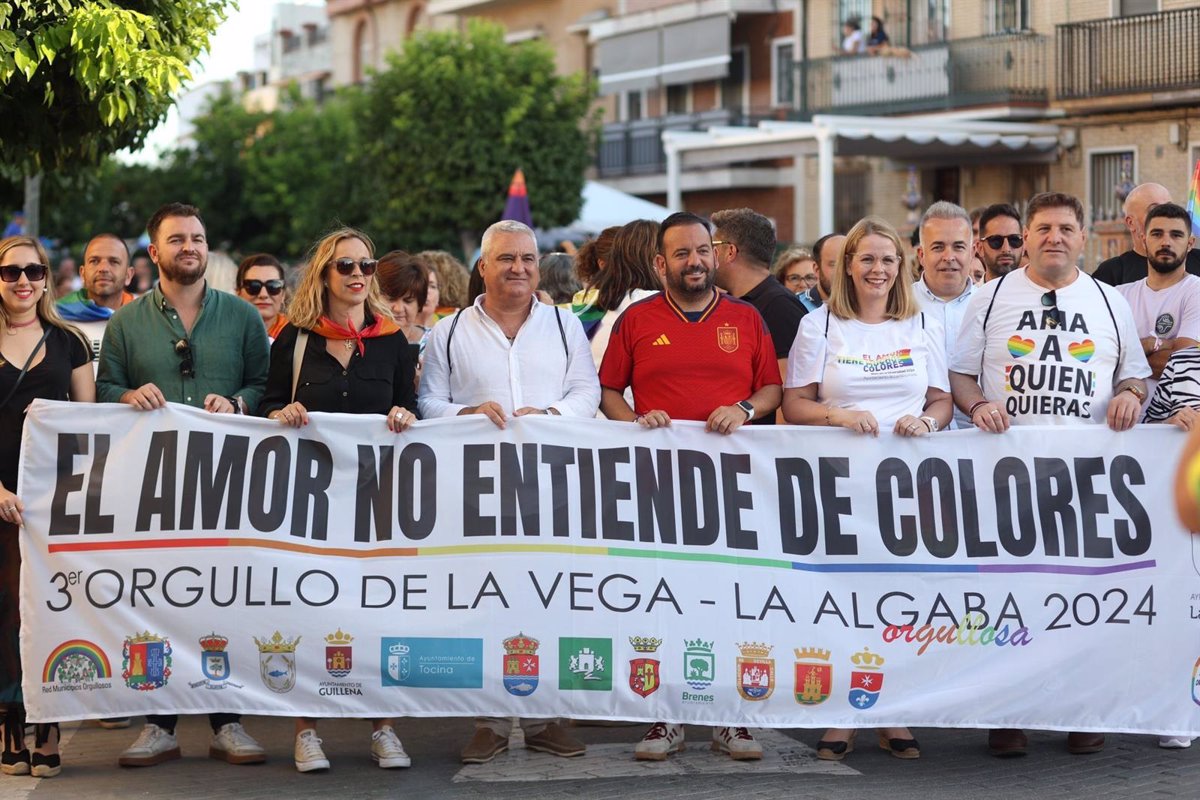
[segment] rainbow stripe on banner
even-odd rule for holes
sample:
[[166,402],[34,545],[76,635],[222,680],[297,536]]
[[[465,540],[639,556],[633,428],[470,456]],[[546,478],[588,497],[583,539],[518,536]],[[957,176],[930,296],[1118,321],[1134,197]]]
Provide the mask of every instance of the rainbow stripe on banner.
[[1192,218],[1192,234],[1200,238],[1200,220],[1198,220],[1196,211],[1197,205],[1198,195],[1200,195],[1200,159],[1198,159],[1192,177],[1186,208]]

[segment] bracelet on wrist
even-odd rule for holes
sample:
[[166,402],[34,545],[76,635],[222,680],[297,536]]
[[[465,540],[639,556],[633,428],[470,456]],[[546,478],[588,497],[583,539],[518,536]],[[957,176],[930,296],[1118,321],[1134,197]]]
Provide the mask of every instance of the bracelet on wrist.
[[968,412],[968,417],[973,418],[977,410],[991,401],[984,399],[979,401],[978,401],[971,406]]

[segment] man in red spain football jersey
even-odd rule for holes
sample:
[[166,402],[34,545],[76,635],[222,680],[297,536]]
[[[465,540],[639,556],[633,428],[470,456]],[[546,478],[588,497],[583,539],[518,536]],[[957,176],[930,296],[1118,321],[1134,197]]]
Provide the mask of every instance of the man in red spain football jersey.
[[[671,418],[704,421],[708,430],[728,435],[755,417],[774,413],[782,398],[781,380],[772,340],[760,313],[748,303],[717,292],[714,287],[716,269],[710,230],[705,220],[693,214],[682,212],[670,215],[659,227],[655,265],[663,280],[664,292],[631,305],[615,324],[599,373],[602,390],[601,409],[610,420],[635,421],[650,429],[670,425]],[[637,760],[663,760],[684,747],[683,725],[655,722],[635,748]],[[740,760],[761,759],[763,750],[744,727],[716,727],[713,732],[713,748]],[[636,408],[631,410],[622,393],[630,386]]]

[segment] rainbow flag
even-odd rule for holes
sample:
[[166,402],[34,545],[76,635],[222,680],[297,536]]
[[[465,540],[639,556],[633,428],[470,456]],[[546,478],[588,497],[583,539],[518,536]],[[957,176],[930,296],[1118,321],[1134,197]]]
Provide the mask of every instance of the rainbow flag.
[[1200,219],[1197,218],[1198,195],[1200,195],[1200,160],[1198,158],[1192,179],[1186,208],[1192,218],[1192,233],[1200,239]]

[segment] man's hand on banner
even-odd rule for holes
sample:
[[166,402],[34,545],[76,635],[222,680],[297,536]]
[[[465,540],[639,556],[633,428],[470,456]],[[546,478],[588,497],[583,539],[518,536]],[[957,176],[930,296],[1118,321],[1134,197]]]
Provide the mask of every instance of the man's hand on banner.
[[130,405],[139,410],[150,410],[165,407],[167,402],[164,396],[157,386],[152,383],[148,383],[138,388],[128,390],[121,395],[120,402]]

